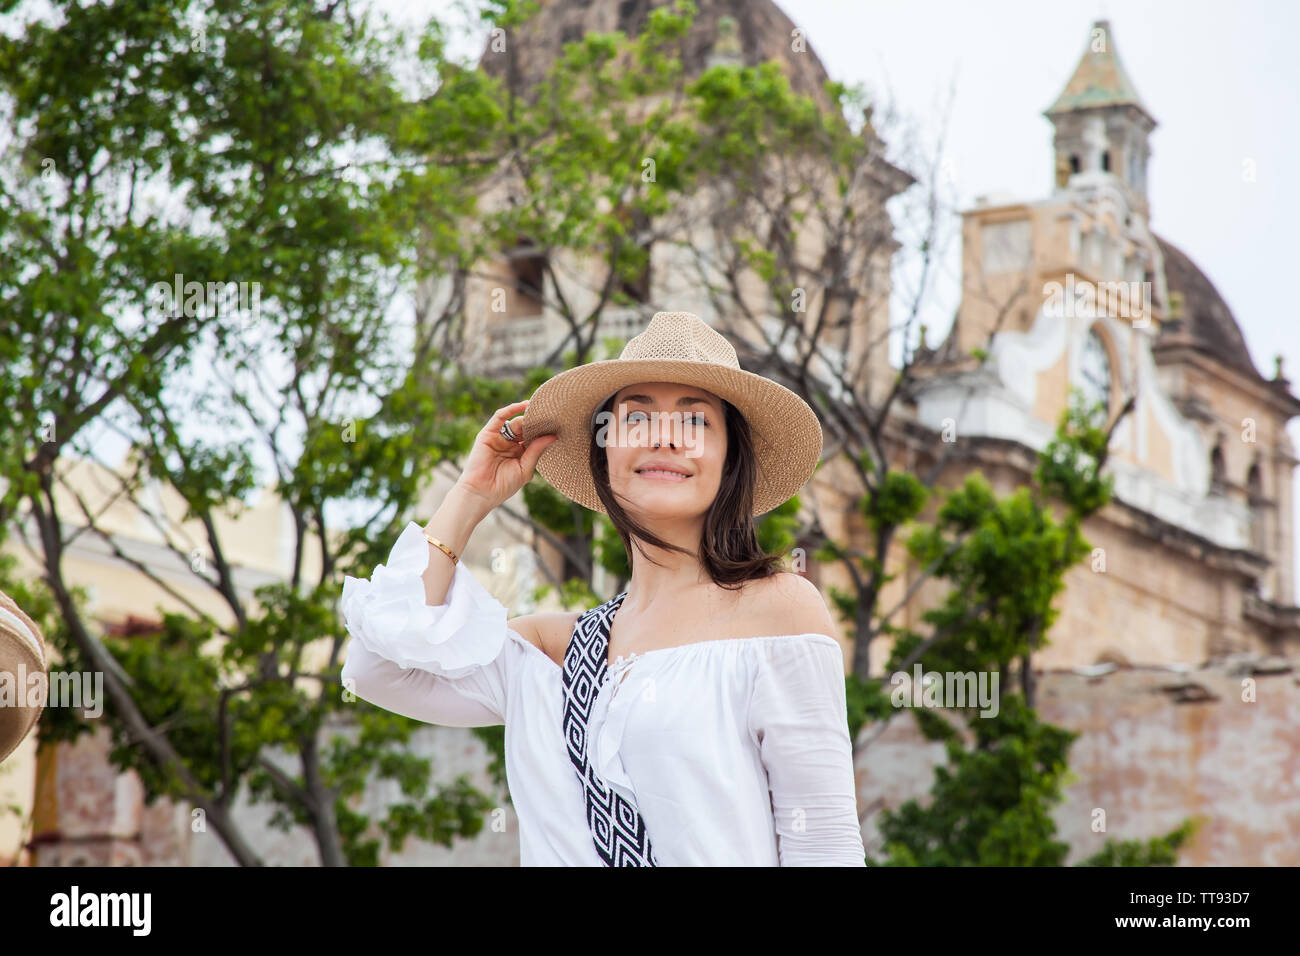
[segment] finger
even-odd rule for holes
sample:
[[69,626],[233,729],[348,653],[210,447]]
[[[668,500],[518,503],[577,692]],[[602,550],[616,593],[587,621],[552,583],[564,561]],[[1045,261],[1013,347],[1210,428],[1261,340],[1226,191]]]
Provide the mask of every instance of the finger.
[[523,400],[503,407],[496,410],[485,427],[495,430],[499,430],[501,424],[513,417],[523,408],[528,404],[530,400]]
[[486,438],[495,451],[506,451],[515,450],[520,447],[518,443],[507,438],[501,431],[502,425],[509,421],[514,434],[520,435],[522,431],[522,425],[514,424],[515,420],[523,416],[512,416],[512,412],[517,411],[528,404],[528,399],[498,409],[481,432]]
[[558,440],[558,435],[546,435],[529,442],[522,456],[520,463],[525,475],[531,476],[541,455],[545,449]]
[[505,424],[509,426],[510,430],[516,437],[512,440],[508,438],[498,428],[498,434],[509,444],[515,447],[522,447],[523,422],[525,421],[525,416],[517,416],[508,420]]
[[496,453],[511,458],[519,457],[523,446],[517,441],[512,441],[506,438],[500,431],[490,432],[486,430],[480,440],[485,443]]

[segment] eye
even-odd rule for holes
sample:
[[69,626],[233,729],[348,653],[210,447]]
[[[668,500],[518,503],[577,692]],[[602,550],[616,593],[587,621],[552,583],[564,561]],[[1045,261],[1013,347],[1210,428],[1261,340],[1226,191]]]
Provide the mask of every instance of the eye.
[[[692,413],[683,417],[687,420],[694,424],[701,424],[705,426],[709,425],[707,417],[702,413]],[[623,422],[631,422],[635,415],[647,416],[643,410],[633,410],[625,415]]]

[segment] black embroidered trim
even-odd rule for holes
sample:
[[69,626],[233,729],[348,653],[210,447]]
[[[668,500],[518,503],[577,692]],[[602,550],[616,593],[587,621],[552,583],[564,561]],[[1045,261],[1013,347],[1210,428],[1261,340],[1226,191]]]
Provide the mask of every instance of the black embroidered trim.
[[607,786],[597,775],[587,759],[588,720],[600,689],[607,680],[609,637],[613,618],[627,592],[622,593],[578,617],[565,657],[562,678],[564,689],[563,730],[569,757],[584,788],[587,821],[598,854],[606,866],[657,866],[644,820],[635,805]]

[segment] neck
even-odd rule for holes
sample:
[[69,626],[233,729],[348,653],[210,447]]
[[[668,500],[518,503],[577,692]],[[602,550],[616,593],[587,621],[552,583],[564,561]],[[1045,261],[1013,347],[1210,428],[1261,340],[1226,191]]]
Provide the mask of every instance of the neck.
[[686,549],[691,553],[685,554],[652,546],[638,539],[633,539],[632,572],[623,605],[635,612],[648,608],[658,600],[679,601],[683,593],[712,581],[697,556],[699,550],[703,527],[702,521],[694,520],[677,524],[656,524],[650,527],[662,540]]

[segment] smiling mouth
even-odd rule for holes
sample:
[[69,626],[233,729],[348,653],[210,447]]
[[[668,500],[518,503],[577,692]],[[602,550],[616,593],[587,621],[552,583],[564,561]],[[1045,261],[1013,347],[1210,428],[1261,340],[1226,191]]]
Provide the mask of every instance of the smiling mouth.
[[649,477],[655,480],[682,481],[691,476],[678,472],[651,468],[636,471],[637,476]]

